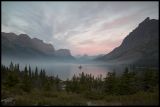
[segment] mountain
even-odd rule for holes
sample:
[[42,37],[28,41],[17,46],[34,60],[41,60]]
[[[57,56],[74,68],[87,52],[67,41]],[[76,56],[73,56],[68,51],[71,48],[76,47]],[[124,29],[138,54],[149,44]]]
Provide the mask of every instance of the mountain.
[[[47,59],[45,58],[51,59],[49,58],[57,59],[61,59],[65,57],[67,57],[69,59],[73,59],[73,56],[71,55],[69,50],[65,49],[61,49],[56,51],[52,45],[50,44],[45,43],[41,40],[36,38],[31,39],[28,35],[24,34],[17,35],[13,33],[9,33],[1,32],[2,46],[2,57],[12,57],[25,59],[26,58],[36,58]],[[57,54],[58,51],[58,56]]]
[[56,51],[55,54],[57,56],[62,56],[60,57],[67,56],[71,56],[70,50],[66,49],[60,49]]
[[90,56],[90,55],[85,54],[83,55],[77,55],[76,58],[80,61],[93,61],[93,59],[98,58],[104,55],[105,54],[94,55]]
[[139,26],[135,29],[128,35],[126,37],[123,41],[121,45],[109,53],[103,56],[96,59],[96,60],[103,61],[112,62],[116,62],[130,64],[135,64],[143,66],[149,66],[147,65],[156,66],[154,65],[158,66],[159,52],[159,31],[159,25],[158,27],[159,20],[154,19],[150,19],[148,16],[143,22],[139,24]]
[[70,50],[68,49],[58,49],[60,50],[56,50],[54,54],[57,58],[68,59],[74,59],[74,58],[71,54]]

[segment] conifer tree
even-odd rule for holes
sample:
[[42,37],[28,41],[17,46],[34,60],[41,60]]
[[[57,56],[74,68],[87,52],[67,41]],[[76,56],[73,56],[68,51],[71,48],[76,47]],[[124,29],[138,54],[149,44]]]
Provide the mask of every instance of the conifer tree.
[[116,79],[115,72],[112,73],[110,72],[109,71],[105,79],[105,92],[108,94],[115,94],[116,92],[116,88],[119,88],[115,85],[117,85],[116,82],[117,82]]

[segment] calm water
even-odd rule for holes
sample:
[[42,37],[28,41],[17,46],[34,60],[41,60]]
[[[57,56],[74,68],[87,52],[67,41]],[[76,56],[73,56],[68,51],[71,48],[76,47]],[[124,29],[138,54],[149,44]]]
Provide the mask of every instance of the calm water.
[[[58,64],[48,65],[48,67],[46,67],[47,73],[49,75],[55,75],[59,74],[58,75],[61,79],[66,80],[67,78],[70,79],[72,78],[74,74],[78,76],[79,74],[83,72],[85,73],[94,75],[96,77],[102,75],[103,78],[107,73],[108,72],[112,70],[107,67],[108,66],[102,65],[90,64],[77,64],[69,63],[65,63],[63,64]],[[82,67],[80,70],[79,67],[81,65]]]
[[[107,73],[107,72],[111,72],[116,68],[106,65],[107,64],[97,63],[75,63],[77,62],[73,63],[74,62],[70,63],[66,63],[58,62],[60,63],[56,62],[57,63],[53,62],[48,63],[44,62],[46,63],[32,62],[34,61],[30,62],[20,62],[14,61],[13,60],[14,64],[18,63],[20,64],[20,68],[23,69],[25,65],[30,65],[33,70],[35,70],[36,66],[37,66],[40,71],[41,67],[43,69],[45,69],[47,75],[54,75],[54,76],[58,75],[60,79],[65,80],[68,78],[69,79],[71,79],[72,78],[74,74],[78,76],[79,74],[83,72],[85,73],[94,75],[96,77],[102,75],[102,77],[105,77]],[[2,65],[3,64],[7,66],[10,64],[10,61],[2,61]],[[82,69],[77,68],[81,65],[82,67]]]

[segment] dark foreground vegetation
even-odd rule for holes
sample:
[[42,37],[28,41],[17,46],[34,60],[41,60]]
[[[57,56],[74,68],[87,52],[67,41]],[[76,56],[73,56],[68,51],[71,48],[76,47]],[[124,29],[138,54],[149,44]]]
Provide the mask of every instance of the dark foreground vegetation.
[[44,69],[38,70],[38,68],[32,70],[30,66],[23,68],[25,69],[20,71],[19,64],[15,64],[11,63],[9,67],[1,65],[1,103],[4,105],[159,105],[159,79],[158,70],[146,69],[142,72],[138,72],[135,70],[129,71],[127,67],[121,76],[117,76],[115,72],[108,72],[105,78],[102,78],[102,76],[96,77],[96,78],[90,74],[84,74],[83,72],[77,76],[74,75],[71,80],[68,79],[65,81],[60,80],[58,76],[47,76]]

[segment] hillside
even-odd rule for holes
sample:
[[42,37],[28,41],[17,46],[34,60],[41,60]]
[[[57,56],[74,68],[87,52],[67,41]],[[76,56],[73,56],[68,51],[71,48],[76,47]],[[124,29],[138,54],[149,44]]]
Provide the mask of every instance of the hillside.
[[146,18],[143,22],[139,24],[139,26],[135,29],[128,35],[125,37],[121,45],[118,47],[114,49],[109,53],[95,60],[97,60],[111,62],[116,62],[123,63],[132,64],[145,65],[158,66],[159,53],[159,40],[158,42],[159,36],[158,38],[159,30],[158,32],[159,27],[158,25],[159,21],[154,19]]

